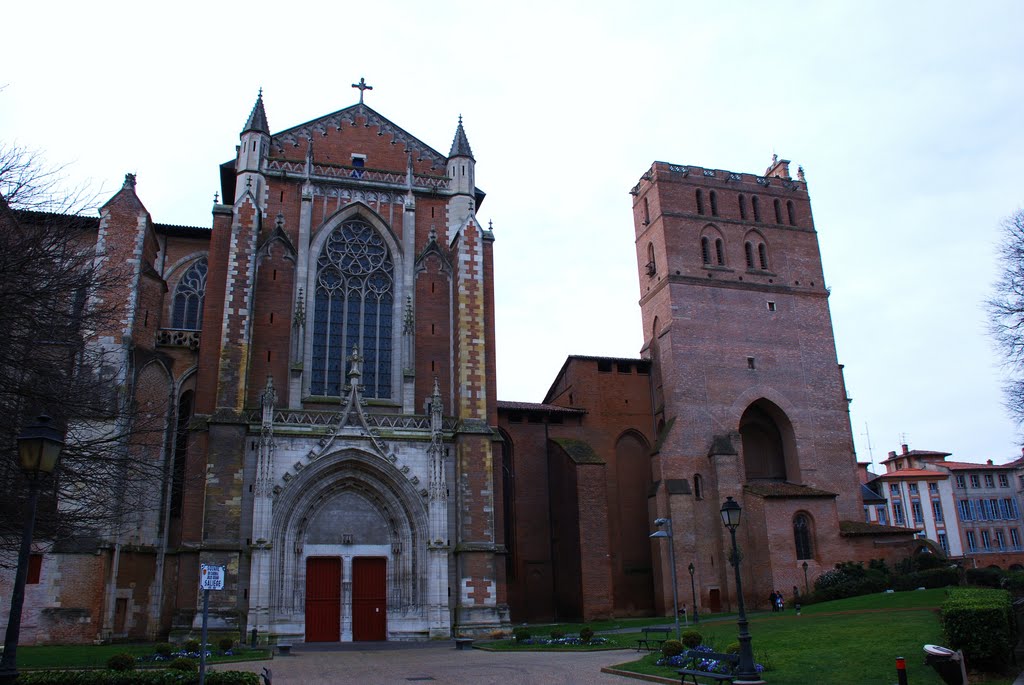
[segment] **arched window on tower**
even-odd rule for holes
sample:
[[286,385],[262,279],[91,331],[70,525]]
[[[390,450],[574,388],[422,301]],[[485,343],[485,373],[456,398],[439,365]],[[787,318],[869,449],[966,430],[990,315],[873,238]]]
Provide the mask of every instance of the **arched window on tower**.
[[740,214],[741,219],[745,220],[748,218],[747,213],[747,205],[745,196],[741,193],[738,197],[738,202]]
[[754,257],[753,246],[751,242],[747,241],[745,244],[746,265],[748,269],[754,269]]
[[795,209],[795,206],[792,200],[787,200],[787,209],[788,215],[789,225],[793,226],[797,225]]
[[201,329],[203,304],[204,300],[208,266],[207,259],[204,257],[193,264],[183,275],[176,286],[173,301],[173,305],[171,327],[176,329],[195,330]]
[[796,514],[793,520],[793,526],[794,540],[797,560],[802,560],[813,559],[813,550],[811,528],[811,524],[807,514],[801,512]]
[[781,224],[783,223],[781,207],[781,203],[779,199],[775,199],[773,202],[775,217],[775,224]]
[[749,406],[741,417],[739,429],[741,437],[745,475],[748,480],[762,480],[785,481],[787,477],[787,446],[794,451],[792,429],[784,413],[776,405],[762,398]]
[[761,216],[759,198],[756,196],[752,196],[752,205],[754,217],[754,221],[761,222]]
[[703,193],[701,189],[697,189],[695,194],[696,198],[696,202],[697,212],[702,215],[704,214],[704,208]]
[[693,483],[694,485],[693,490],[695,499],[702,500],[704,496],[703,487],[703,481],[701,475],[695,474],[693,478]]
[[711,208],[711,212],[713,216],[718,216],[718,209],[717,196],[716,192],[712,190],[709,194]]
[[315,302],[310,394],[324,396],[340,396],[347,381],[347,374],[351,367],[349,358],[355,348],[362,359],[361,380],[364,396],[370,398],[390,398],[392,394],[391,369],[393,344],[394,262],[384,238],[369,224],[357,218],[346,221],[334,229],[324,243],[316,263]]
[[718,266],[725,266],[725,261],[724,242],[722,238],[717,238],[715,241],[715,247],[717,262]]
[[703,264],[707,265],[711,265],[710,244],[710,240],[707,236],[701,237],[701,246],[702,258]]
[[758,252],[760,267],[761,270],[768,270],[768,263],[766,246],[764,242],[758,244]]
[[655,275],[657,271],[655,257],[655,251],[652,243],[648,243],[647,250],[647,258],[646,271],[649,276]]
[[643,199],[643,225],[648,225],[650,222],[649,207],[648,198],[645,196]]

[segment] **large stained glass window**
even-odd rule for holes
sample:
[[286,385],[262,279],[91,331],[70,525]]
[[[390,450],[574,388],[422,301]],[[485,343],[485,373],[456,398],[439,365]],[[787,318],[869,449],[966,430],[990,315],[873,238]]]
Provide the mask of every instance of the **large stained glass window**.
[[202,258],[190,267],[181,278],[176,286],[173,303],[172,322],[172,328],[178,329],[197,330],[201,329],[203,303],[205,292],[208,265],[206,258]]
[[335,228],[324,244],[317,262],[310,394],[325,396],[341,396],[350,364],[348,359],[356,348],[363,361],[361,382],[364,396],[371,398],[391,398],[391,388],[393,280],[394,266],[388,248],[381,235],[363,220],[353,219]]

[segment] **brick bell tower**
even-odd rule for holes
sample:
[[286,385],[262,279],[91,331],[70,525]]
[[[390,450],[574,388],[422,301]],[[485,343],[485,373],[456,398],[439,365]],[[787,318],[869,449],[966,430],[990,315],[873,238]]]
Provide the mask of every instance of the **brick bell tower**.
[[[670,516],[675,523],[677,574],[684,578],[692,561],[696,570],[699,609],[710,612],[733,605],[735,590],[728,559],[729,537],[718,515],[722,503],[729,495],[743,506],[743,522],[738,531],[748,605],[760,606],[774,589],[804,591],[804,561],[812,579],[838,561],[853,558],[841,534],[841,521],[860,521],[861,509],[846,389],[836,352],[819,248],[803,171],[791,178],[788,161],[775,158],[763,175],[655,162],[632,190],[644,336],[643,355],[653,361],[652,380],[660,449],[652,457],[652,480],[659,485],[649,503],[651,518]],[[671,575],[666,551],[655,545],[657,594],[671,606]]]

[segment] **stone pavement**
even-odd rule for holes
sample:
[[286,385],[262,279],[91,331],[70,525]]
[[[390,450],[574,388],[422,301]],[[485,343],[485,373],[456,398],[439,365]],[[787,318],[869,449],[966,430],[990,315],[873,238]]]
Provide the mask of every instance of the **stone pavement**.
[[361,685],[417,682],[486,685],[563,685],[585,685],[624,684],[639,682],[600,672],[602,667],[633,660],[636,654],[631,650],[588,652],[492,652],[473,649],[457,651],[451,641],[420,643],[387,642],[296,644],[290,656],[264,661],[225,665],[224,670],[239,670],[259,673],[267,666],[273,671],[273,685],[354,683]]

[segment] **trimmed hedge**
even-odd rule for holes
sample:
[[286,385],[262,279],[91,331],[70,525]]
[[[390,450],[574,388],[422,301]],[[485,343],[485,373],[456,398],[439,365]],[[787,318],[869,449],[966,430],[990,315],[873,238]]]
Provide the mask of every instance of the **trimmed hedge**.
[[[167,670],[149,670],[122,672],[107,670],[93,670],[89,671],[37,671],[20,673],[17,685],[192,685],[198,682],[198,674]],[[237,671],[207,671],[204,681],[209,685],[259,685],[260,681],[257,674]]]
[[912,590],[922,587],[929,589],[959,585],[959,573],[957,568],[944,567],[925,570],[900,576],[893,576],[892,581],[892,589],[899,591]]
[[1003,576],[1002,570],[996,567],[989,567],[985,568],[975,568],[967,569],[965,573],[965,577],[968,584],[973,585],[995,588],[1000,588]]
[[1016,627],[1009,593],[1004,590],[976,588],[958,588],[951,591],[941,608],[941,620],[949,648],[963,650],[967,663],[975,668],[981,667],[997,669],[1009,664],[1016,639]]

